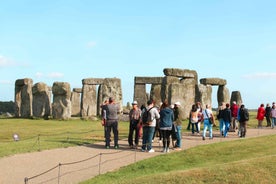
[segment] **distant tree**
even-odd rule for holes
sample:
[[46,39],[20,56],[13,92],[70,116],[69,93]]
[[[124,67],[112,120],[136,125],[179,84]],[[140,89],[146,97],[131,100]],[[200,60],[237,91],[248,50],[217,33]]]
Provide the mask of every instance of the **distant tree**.
[[15,112],[15,103],[13,101],[5,102],[0,101],[0,112],[8,112],[14,114]]

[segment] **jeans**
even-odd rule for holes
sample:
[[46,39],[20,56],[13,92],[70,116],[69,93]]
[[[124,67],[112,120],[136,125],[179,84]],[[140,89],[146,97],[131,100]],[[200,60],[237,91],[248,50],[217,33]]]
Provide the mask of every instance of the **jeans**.
[[182,142],[181,143],[182,136],[181,131],[182,127],[179,125],[177,125],[176,128],[177,130],[176,135],[177,139],[176,142],[176,147],[177,147],[181,148]]
[[142,145],[142,149],[145,150],[147,149],[148,151],[152,149],[152,139],[155,128],[156,127],[147,126],[143,126],[143,132]]
[[199,133],[198,127],[198,123],[191,123],[192,125],[192,134],[194,134],[196,128],[196,132]]
[[276,124],[276,117],[272,117],[272,121],[271,128],[274,128]]
[[224,136],[225,138],[228,134],[228,132],[230,128],[230,122],[228,122],[224,121],[225,127],[224,134]]
[[224,133],[225,129],[225,124],[223,120],[224,119],[219,119],[220,126],[219,124],[220,128],[219,126],[220,130],[220,133]]
[[212,138],[213,138],[212,132],[212,128],[213,124],[209,123],[209,119],[204,119],[204,123],[203,136],[205,139],[206,135],[207,127],[209,130],[209,137]]
[[114,136],[114,146],[118,146],[118,121],[107,121],[106,125],[105,126],[105,138],[106,146],[110,146],[110,142],[111,132],[112,129]]

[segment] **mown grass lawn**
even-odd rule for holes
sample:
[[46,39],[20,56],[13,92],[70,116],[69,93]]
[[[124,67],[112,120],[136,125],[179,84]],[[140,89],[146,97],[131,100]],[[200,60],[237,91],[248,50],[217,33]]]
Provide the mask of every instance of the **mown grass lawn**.
[[[91,144],[98,141],[104,141],[103,132],[103,128],[99,121],[82,120],[77,118],[71,120],[63,121],[56,120],[30,119],[0,118],[0,157],[22,153],[38,151],[63,147],[78,146],[78,145]],[[122,139],[126,138],[128,135],[129,122],[119,122],[119,138]],[[256,116],[256,112],[252,111],[250,114],[250,120],[248,124],[249,128],[257,126]],[[187,132],[186,128],[188,123],[186,119],[183,123],[183,127],[182,129],[183,133]],[[18,134],[21,139],[18,141],[13,141],[13,134]],[[217,126],[213,129],[219,129],[219,124],[217,120],[216,121]],[[264,125],[266,124],[264,121]]]
[[100,175],[90,180],[83,182],[82,184],[106,183],[121,184],[127,183],[128,184],[145,183],[149,184],[156,183],[160,184],[177,183],[192,183],[196,184],[201,183],[215,183],[219,184],[224,183],[242,183],[254,184],[265,183],[276,183],[276,169],[275,165],[276,161],[276,135],[262,137],[236,140],[237,141],[230,141],[198,146],[184,151],[161,155],[156,157],[144,160],[122,168],[115,172],[110,172],[103,175]]
[[[22,153],[38,151],[49,149],[64,147],[75,146],[87,144],[91,144],[98,141],[104,141],[103,127],[101,126],[100,121],[87,121],[79,119],[70,120],[66,121],[50,120],[26,119],[20,119],[11,118],[7,119],[0,119],[0,157]],[[120,122],[119,126],[120,134],[120,138],[126,138],[128,131],[128,122]],[[13,141],[13,135],[15,134],[19,135],[20,141]]]

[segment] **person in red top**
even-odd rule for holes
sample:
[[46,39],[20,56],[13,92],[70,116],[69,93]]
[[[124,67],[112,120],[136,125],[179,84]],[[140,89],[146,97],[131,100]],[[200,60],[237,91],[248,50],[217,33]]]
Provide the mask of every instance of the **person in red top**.
[[261,104],[259,108],[258,107],[257,115],[256,119],[258,120],[258,128],[262,128],[262,123],[264,119],[266,112],[264,106],[264,104]]
[[237,117],[238,115],[238,108],[239,108],[237,104],[236,105],[236,101],[233,101],[231,107],[230,107],[232,119],[231,127],[232,131],[234,131],[238,129]]

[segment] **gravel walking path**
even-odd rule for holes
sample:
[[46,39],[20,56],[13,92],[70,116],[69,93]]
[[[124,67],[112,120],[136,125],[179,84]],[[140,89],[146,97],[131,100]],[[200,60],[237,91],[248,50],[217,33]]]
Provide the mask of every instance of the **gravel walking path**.
[[[72,147],[66,148],[62,148],[31,153],[20,154],[12,156],[6,157],[0,159],[0,184],[22,184],[26,183],[31,184],[35,183],[52,184],[75,184],[93,177],[97,175],[105,173],[136,162],[137,161],[152,157],[162,154],[162,145],[158,142],[154,141],[153,146],[156,152],[152,153],[146,153],[139,150],[129,149],[127,140],[119,140],[120,149],[104,149],[104,142],[83,146]],[[184,133],[182,139],[183,149],[187,149],[198,145],[209,144],[216,142],[235,140],[240,139],[235,132],[229,132],[229,137],[225,138],[221,137],[218,131],[214,131],[214,138],[212,141],[207,138],[204,142],[200,135],[191,135],[191,133]],[[276,134],[276,129],[264,128],[262,129],[248,129],[247,137],[254,137],[272,134]],[[175,152],[173,149],[171,152]]]

